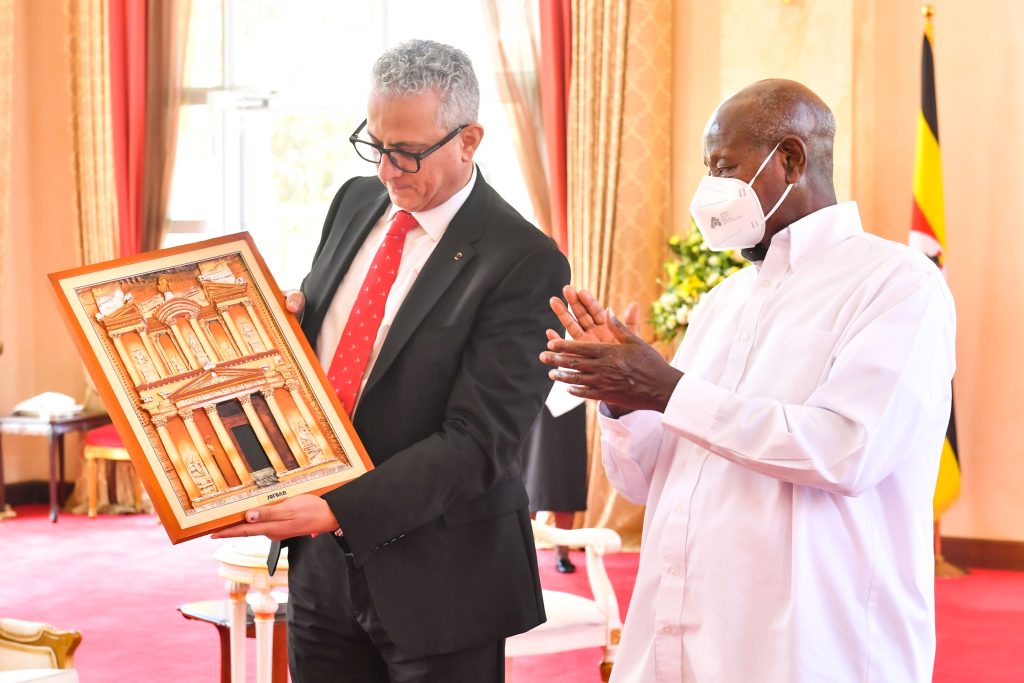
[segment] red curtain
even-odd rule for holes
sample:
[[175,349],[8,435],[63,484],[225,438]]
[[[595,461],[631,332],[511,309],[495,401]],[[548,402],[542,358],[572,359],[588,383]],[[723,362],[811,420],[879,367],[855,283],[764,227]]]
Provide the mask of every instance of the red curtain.
[[542,116],[550,186],[551,226],[553,238],[564,253],[568,253],[566,154],[567,128],[567,109],[570,83],[571,63],[571,0],[538,0],[541,50],[540,81]]
[[143,175],[145,152],[146,112],[146,67],[147,3],[134,0],[109,0],[109,41],[111,81],[112,132],[118,205],[120,256],[129,256],[141,252],[143,221]]

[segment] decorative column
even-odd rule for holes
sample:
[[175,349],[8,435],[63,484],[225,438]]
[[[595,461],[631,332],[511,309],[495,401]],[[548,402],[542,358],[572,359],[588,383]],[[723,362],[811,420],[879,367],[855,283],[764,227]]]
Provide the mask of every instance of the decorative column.
[[198,499],[201,495],[179,455],[176,447],[167,429],[167,417],[162,415],[152,416],[152,422],[172,464],[190,500]]
[[[167,355],[163,348],[162,343],[158,343],[158,347],[163,351],[169,368],[172,373],[176,375],[188,372],[189,368],[181,364],[187,363],[187,359],[183,352],[179,349],[175,338],[173,334],[169,332],[162,332],[161,336],[166,337],[167,341],[171,344],[173,351],[176,355],[177,359]],[[180,358],[180,362],[176,361]]]
[[236,346],[244,357],[251,354],[245,352],[246,346],[244,338],[240,333],[234,323],[233,317],[230,313],[230,305],[218,305],[217,308],[227,328],[230,335]]
[[158,354],[167,370],[169,376],[178,374],[173,368],[161,341],[161,337],[166,336],[165,331],[154,334],[153,341]]
[[248,315],[264,345],[265,349],[269,351],[275,347],[271,342],[268,334],[264,327],[260,318],[256,313],[250,299],[246,298],[241,301]]
[[230,611],[230,625],[229,630],[231,679],[232,683],[242,683],[246,680],[245,673],[246,658],[245,653],[247,597],[249,585],[230,579],[225,582],[225,587],[229,595]]
[[108,334],[112,338],[115,347],[123,362],[135,386],[137,386],[143,383],[130,357],[121,340],[121,332],[112,332]]
[[257,592],[251,603],[254,615],[254,625],[257,644],[257,683],[271,683],[272,679],[273,633],[275,616],[278,608],[278,601],[271,595],[269,581],[261,582],[257,586]]
[[176,321],[172,321],[168,326],[177,342],[179,349],[179,355],[194,369],[201,369],[201,364],[198,359],[192,353],[178,326]]
[[247,484],[253,481],[252,477],[243,459],[234,446],[234,444],[220,418],[215,405],[208,405],[203,407],[207,414],[221,444],[227,454],[233,468],[242,483]]
[[326,441],[321,431],[318,427],[304,400],[298,392],[299,383],[295,380],[291,379],[286,381],[284,387],[287,390],[305,422],[310,429],[315,439],[320,446],[326,459],[332,459],[337,457],[328,446]]
[[179,410],[179,414],[182,419],[200,458],[206,467],[218,490],[222,491],[227,490],[229,486],[224,478],[220,468],[198,430],[194,421],[193,410],[189,408]]
[[226,361],[232,360],[238,356],[237,352],[228,340],[222,343],[228,344],[229,349],[225,350],[222,345],[218,344],[216,337],[211,328],[210,320],[202,320],[200,325],[205,333],[208,341],[215,350],[217,355],[221,360]]
[[287,421],[282,412],[274,396],[274,389],[261,389],[261,393],[265,399],[269,407],[274,418],[299,465],[303,467],[310,465],[309,459],[299,443],[297,437],[292,430],[291,426]]
[[288,470],[275,448],[258,415],[252,405],[250,395],[245,395],[238,398],[241,404],[245,413],[272,465],[277,473],[283,473]]
[[[158,373],[162,377],[166,377],[172,374],[164,358],[158,354],[155,347],[146,331],[140,328],[137,332]],[[162,370],[158,363],[158,359],[163,367]]]
[[197,320],[191,317],[188,320],[191,328],[195,334],[198,341],[205,351],[210,362],[215,362],[218,356],[208,342],[201,330]]

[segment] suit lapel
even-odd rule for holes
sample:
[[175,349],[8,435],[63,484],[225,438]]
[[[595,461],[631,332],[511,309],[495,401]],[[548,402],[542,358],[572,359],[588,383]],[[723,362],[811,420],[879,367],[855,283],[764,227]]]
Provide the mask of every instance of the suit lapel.
[[[331,251],[327,260],[326,280],[322,286],[324,292],[335,292],[362,244],[390,201],[386,190],[382,187],[380,193],[375,193],[371,199],[359,209],[355,211],[350,219],[340,216],[335,218],[335,225],[348,225],[347,229],[338,231],[339,236],[338,241]],[[321,301],[315,318],[309,321],[309,326],[303,319],[303,327],[310,342],[315,346],[323,320],[333,299],[333,295]],[[324,259],[326,255],[321,253],[320,259]]]
[[335,290],[370,231],[380,217],[390,201],[385,189],[352,216],[349,229],[343,233],[332,261],[336,265],[331,275],[337,278],[328,291]]
[[384,374],[442,295],[446,292],[460,272],[473,260],[477,253],[472,244],[478,240],[485,222],[491,190],[479,173],[476,184],[465,203],[456,214],[418,276],[400,308],[381,348],[363,392],[368,393]]

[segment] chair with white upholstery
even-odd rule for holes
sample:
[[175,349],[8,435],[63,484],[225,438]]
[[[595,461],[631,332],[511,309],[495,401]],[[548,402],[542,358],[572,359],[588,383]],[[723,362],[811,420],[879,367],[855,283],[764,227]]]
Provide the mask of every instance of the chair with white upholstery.
[[604,565],[604,555],[617,553],[621,548],[621,539],[615,531],[605,528],[560,529],[533,521],[534,539],[539,543],[584,548],[586,553],[586,571],[592,597],[586,598],[561,591],[543,590],[543,599],[547,618],[546,622],[528,632],[511,637],[506,642],[506,679],[511,681],[511,658],[527,655],[537,655],[595,647],[603,648],[604,655],[600,664],[602,681],[609,680],[622,627],[618,603]]
[[80,631],[61,631],[48,624],[9,618],[0,618],[0,683],[27,683],[31,682],[52,683],[77,683],[79,679],[73,668],[73,655],[82,638]]

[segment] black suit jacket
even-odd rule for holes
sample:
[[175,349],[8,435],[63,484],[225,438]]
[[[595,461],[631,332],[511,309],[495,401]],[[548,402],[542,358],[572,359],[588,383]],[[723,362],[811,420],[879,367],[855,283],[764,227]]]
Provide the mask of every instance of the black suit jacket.
[[[353,423],[376,468],[360,478],[324,495],[344,531],[343,546],[363,570],[372,598],[388,634],[404,651],[425,655],[455,651],[533,628],[545,618],[519,455],[520,444],[539,411],[550,384],[538,355],[546,344],[545,329],[559,326],[547,303],[569,280],[568,263],[554,243],[512,209],[478,174],[476,184],[424,266],[394,320],[356,407]],[[301,286],[307,300],[301,326],[314,348],[327,310],[356,252],[390,201],[377,177],[351,179],[339,190],[330,208],[311,270]]]

